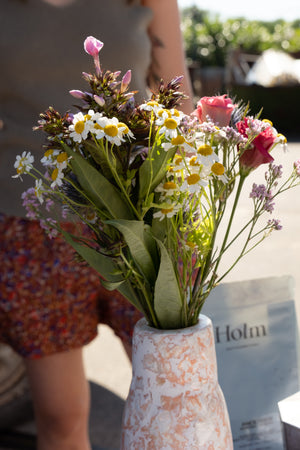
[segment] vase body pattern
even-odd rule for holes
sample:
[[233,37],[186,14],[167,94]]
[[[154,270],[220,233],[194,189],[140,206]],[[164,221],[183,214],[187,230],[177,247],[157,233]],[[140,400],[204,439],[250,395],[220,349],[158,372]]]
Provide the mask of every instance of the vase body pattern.
[[121,443],[121,450],[166,450],[177,449],[194,450],[198,449],[215,450],[233,450],[233,445],[230,424],[225,400],[218,382],[216,356],[213,330],[211,320],[204,315],[200,315],[198,325],[178,330],[158,330],[148,326],[145,319],[141,319],[135,326],[133,338],[132,380],[128,397],[124,408]]

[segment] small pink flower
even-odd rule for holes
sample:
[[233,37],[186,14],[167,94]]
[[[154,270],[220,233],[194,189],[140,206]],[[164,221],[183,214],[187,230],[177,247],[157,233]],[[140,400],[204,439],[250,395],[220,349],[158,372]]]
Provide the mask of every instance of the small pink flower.
[[225,94],[221,96],[203,97],[199,100],[197,104],[197,109],[192,113],[197,116],[200,122],[202,123],[207,121],[207,115],[213,122],[213,123],[221,127],[228,126],[230,121],[231,115],[236,106],[230,98],[225,98],[228,96]]
[[97,56],[102,48],[104,44],[102,42],[91,36],[90,36],[86,38],[84,42],[84,48],[87,53],[93,57]]

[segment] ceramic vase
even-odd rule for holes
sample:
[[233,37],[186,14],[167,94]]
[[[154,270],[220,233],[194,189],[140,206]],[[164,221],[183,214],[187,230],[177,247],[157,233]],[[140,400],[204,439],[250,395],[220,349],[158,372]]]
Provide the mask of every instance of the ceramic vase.
[[121,443],[121,450],[166,450],[177,449],[194,450],[198,449],[217,450],[233,450],[233,445],[230,424],[226,405],[222,391],[218,383],[215,345],[212,324],[210,318],[200,314],[198,325],[178,330],[159,330],[148,326],[146,320],[142,319],[136,324],[133,337],[132,380],[128,397],[124,408]]

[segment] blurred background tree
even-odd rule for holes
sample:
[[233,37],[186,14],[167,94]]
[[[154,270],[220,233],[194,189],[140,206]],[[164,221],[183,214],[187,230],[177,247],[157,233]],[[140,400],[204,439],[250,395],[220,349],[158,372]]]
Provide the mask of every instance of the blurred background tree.
[[234,18],[221,21],[218,15],[212,14],[208,11],[202,10],[195,6],[193,6],[182,10],[182,28],[186,51],[187,60],[189,65],[197,64],[202,67],[212,66],[225,67],[228,53],[233,50],[238,49],[248,53],[259,54],[265,50],[270,49],[282,50],[291,53],[296,53],[300,51],[300,19],[294,21],[290,23],[280,19],[272,22],[258,21],[248,20],[244,18]]

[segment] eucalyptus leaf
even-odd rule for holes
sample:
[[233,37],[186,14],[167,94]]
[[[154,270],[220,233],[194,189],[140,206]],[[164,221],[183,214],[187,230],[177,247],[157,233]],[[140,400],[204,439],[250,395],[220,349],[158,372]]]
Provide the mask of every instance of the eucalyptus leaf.
[[122,278],[118,275],[114,275],[118,268],[117,266],[111,258],[100,253],[95,249],[87,246],[75,240],[71,234],[62,229],[61,228],[61,232],[65,239],[83,259],[103,277],[107,282],[114,283],[119,292],[128,300],[139,310],[143,312],[141,305],[129,281]]
[[167,250],[163,243],[157,239],[157,243],[160,249],[161,260],[157,279],[155,284],[154,297],[154,306],[155,314],[162,329],[176,329],[182,327],[182,300],[176,276],[173,265]]
[[158,185],[166,174],[166,166],[169,161],[173,159],[177,149],[177,147],[173,147],[166,152],[162,147],[155,146],[150,153],[148,158],[144,162],[141,166],[139,170],[139,196],[140,202],[146,197],[147,193],[151,193]]
[[117,228],[122,234],[129,248],[131,254],[137,266],[148,281],[150,285],[154,285],[156,277],[156,269],[152,258],[151,249],[153,253],[156,249],[156,245],[154,240],[148,231],[146,237],[145,225],[143,221],[125,220],[110,220],[105,222]]
[[94,167],[85,160],[80,154],[75,152],[69,147],[62,142],[62,145],[67,154],[72,157],[70,163],[79,183],[88,197],[94,205],[100,209],[104,208],[108,211],[112,218],[120,218],[129,219],[133,217],[133,213],[115,186],[114,186]]

